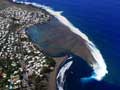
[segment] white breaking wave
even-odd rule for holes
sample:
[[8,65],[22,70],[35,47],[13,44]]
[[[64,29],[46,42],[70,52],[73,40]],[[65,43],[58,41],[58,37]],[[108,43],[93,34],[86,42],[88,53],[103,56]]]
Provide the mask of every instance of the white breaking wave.
[[[88,48],[91,52],[92,56],[93,56],[97,63],[95,63],[92,65],[91,65],[93,68],[94,72],[91,76],[91,77],[88,78],[93,78],[97,80],[100,80],[108,73],[106,65],[102,56],[100,52],[96,47],[88,38],[88,37],[77,28],[72,25],[73,24],[68,21],[70,20],[66,20],[68,19],[61,15],[62,12],[59,12],[55,11],[51,8],[47,6],[39,4],[32,2],[25,2],[21,1],[13,0],[13,2],[20,3],[28,5],[30,4],[36,7],[40,7],[44,9],[49,12],[49,13],[57,18],[60,22],[66,26],[74,33],[78,35],[86,41],[86,44]],[[63,75],[65,74],[60,74]],[[61,90],[63,89],[58,89]]]
[[[73,62],[74,61],[71,61],[69,62],[63,66],[62,67],[59,72],[57,76],[57,82],[58,90],[64,90],[63,87],[64,87],[65,79],[65,72],[69,69]],[[59,82],[59,80],[60,80],[60,81]]]

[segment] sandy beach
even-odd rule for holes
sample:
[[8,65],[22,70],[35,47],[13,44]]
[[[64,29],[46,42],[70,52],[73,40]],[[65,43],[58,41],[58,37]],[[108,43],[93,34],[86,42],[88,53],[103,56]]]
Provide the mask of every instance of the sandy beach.
[[56,76],[60,65],[64,62],[66,57],[60,57],[58,58],[54,58],[54,59],[56,63],[56,65],[55,70],[50,73],[49,84],[48,86],[49,90],[56,90]]
[[[55,90],[56,88],[56,77],[57,71],[61,63],[63,63],[66,57],[64,57],[54,58],[54,55],[55,56],[59,56],[59,55],[63,56],[69,53],[73,53],[78,56],[85,60],[92,68],[94,65],[96,69],[96,67],[98,68],[102,68],[98,66],[102,64],[100,63],[104,64],[104,60],[103,62],[102,57],[100,54],[96,49],[96,48],[93,43],[91,43],[87,37],[73,26],[63,17],[57,14],[52,14],[57,12],[52,11],[54,12],[52,13],[48,13],[47,10],[42,9],[44,8],[37,8],[31,5],[13,4],[15,3],[10,2],[7,0],[0,0],[0,10],[4,9],[11,6],[15,6],[23,9],[29,11],[37,11],[35,12],[42,10],[46,16],[45,12],[46,13],[48,14],[53,18],[44,23],[33,23],[30,27],[24,28],[25,31],[27,36],[28,36],[32,43],[34,43],[39,49],[41,51],[46,55],[48,55],[53,56],[53,58],[56,61],[56,65],[55,69],[51,74],[50,72],[49,85],[48,90]],[[96,59],[96,54],[98,54],[99,55]],[[102,61],[99,63],[98,58]],[[104,70],[107,68],[105,67],[101,69]],[[41,18],[41,17],[39,18],[40,20]],[[41,16],[43,17],[45,16]],[[98,73],[99,75],[99,72]]]

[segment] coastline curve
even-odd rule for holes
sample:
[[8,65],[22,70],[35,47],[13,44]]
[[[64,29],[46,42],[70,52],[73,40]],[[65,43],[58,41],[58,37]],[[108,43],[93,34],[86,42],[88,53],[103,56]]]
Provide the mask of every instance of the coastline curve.
[[[69,30],[83,39],[87,49],[89,50],[92,56],[92,58],[91,58],[87,61],[86,59],[86,61],[93,69],[94,70],[93,74],[89,77],[87,78],[93,78],[99,81],[100,80],[108,73],[107,68],[107,67],[101,53],[100,52],[97,48],[92,42],[93,41],[90,41],[88,37],[77,28],[72,25],[73,24],[69,22],[65,17],[60,14],[63,12],[57,12],[52,9],[52,8],[42,5],[32,2],[25,2],[21,1],[13,0],[13,2],[20,3],[28,5],[32,5],[36,7],[40,7],[44,9],[52,15],[60,22],[64,25],[69,28]],[[63,73],[62,75],[64,75]],[[61,88],[60,90],[62,90]]]

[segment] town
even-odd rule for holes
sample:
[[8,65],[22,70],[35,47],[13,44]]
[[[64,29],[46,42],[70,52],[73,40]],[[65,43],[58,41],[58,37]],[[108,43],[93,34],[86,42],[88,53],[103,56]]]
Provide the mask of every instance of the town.
[[[55,63],[53,59],[48,57],[42,53],[37,46],[34,45],[34,43],[32,43],[27,35],[26,36],[25,29],[35,24],[41,24],[46,23],[50,20],[51,16],[49,14],[45,13],[41,10],[37,11],[30,11],[24,10],[21,8],[14,6],[13,7],[9,7],[0,11],[0,80],[1,78],[0,85],[0,89],[8,90],[17,90],[21,88],[21,87],[26,88],[28,89],[26,90],[36,90],[35,83],[34,81],[35,80],[39,78],[46,78],[46,73],[54,69],[55,65]],[[6,82],[6,85],[2,85],[2,84]],[[30,79],[34,77],[34,80]]]

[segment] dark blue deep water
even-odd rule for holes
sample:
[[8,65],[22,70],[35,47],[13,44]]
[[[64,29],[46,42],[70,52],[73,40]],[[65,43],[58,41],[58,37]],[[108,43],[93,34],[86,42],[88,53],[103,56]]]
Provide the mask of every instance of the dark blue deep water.
[[[80,77],[83,77],[80,75],[84,75],[85,71],[87,74],[87,69],[82,66],[84,65],[79,63],[84,63],[79,57],[73,57],[76,59],[80,59],[80,60],[75,61],[74,63],[67,74],[66,75],[67,77],[65,86],[65,90],[114,90],[120,90],[120,88],[117,87],[117,85],[120,85],[120,41],[120,0],[28,0],[26,1],[34,2],[46,5],[51,7],[55,10],[62,11],[64,11],[62,15],[63,15],[66,17],[77,27],[89,37],[99,49],[101,52],[103,56],[108,67],[108,71],[109,71],[108,75],[101,81],[99,82],[94,80],[86,84],[86,88],[83,88],[80,81]],[[84,68],[85,70],[81,69]]]

